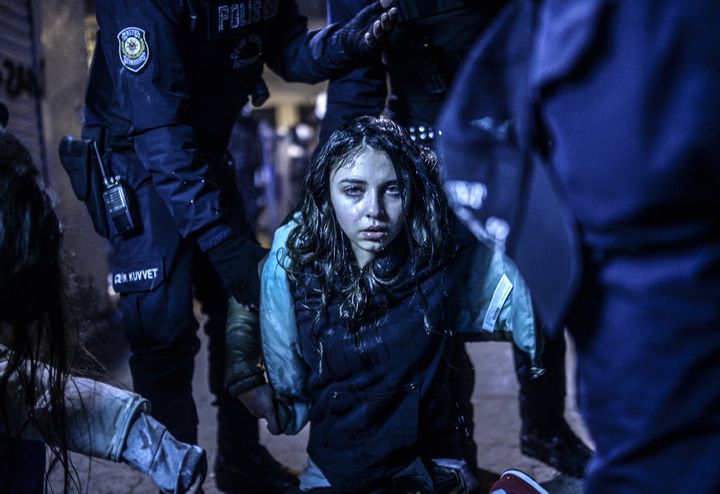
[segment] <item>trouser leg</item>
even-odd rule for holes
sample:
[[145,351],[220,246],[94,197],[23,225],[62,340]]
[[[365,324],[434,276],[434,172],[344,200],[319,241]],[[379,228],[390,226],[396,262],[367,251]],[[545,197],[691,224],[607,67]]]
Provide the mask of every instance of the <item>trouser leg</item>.
[[[689,279],[684,271],[672,272],[676,266],[692,266],[691,253],[685,258],[667,253],[639,258],[618,259],[607,263],[596,277],[603,280],[602,285],[586,286],[582,294],[587,296],[569,324],[578,351],[578,402],[596,445],[596,453],[587,471],[586,487],[588,493],[720,492],[720,478],[715,474],[720,453],[720,322],[720,282],[716,279]],[[716,246],[698,248],[708,251]]]
[[566,391],[565,355],[566,351],[565,336],[561,334],[556,339],[545,338],[542,360],[545,372],[540,377],[533,377],[531,370],[532,365],[528,355],[513,344],[513,357],[517,379],[520,387],[519,395],[520,416],[524,429],[539,429],[556,427],[560,423],[564,421],[564,412]]
[[130,367],[135,391],[148,399],[151,404],[153,416],[167,427],[174,436],[183,442],[196,443],[198,418],[192,394],[192,381],[195,355],[199,349],[199,341],[196,335],[197,324],[193,315],[190,285],[190,256],[185,254],[166,276],[165,283],[150,292],[129,293],[122,296],[120,305],[125,331],[131,347]]
[[454,347],[452,353],[450,383],[450,391],[457,418],[460,435],[460,445],[463,458],[471,469],[475,469],[477,464],[477,446],[474,440],[474,408],[472,402],[472,396],[475,384],[475,378],[474,367],[463,342],[456,338],[453,343]]
[[112,160],[113,172],[120,175],[131,189],[136,203],[141,226],[137,233],[124,237],[115,236],[111,238],[114,249],[112,271],[114,288],[121,294],[120,305],[124,329],[131,348],[130,367],[135,391],[147,398],[151,402],[153,416],[165,425],[172,434],[181,441],[193,443],[197,441],[197,414],[192,395],[192,380],[195,356],[200,346],[196,334],[197,324],[193,313],[191,273],[194,242],[180,237],[175,223],[138,158],[134,153],[113,153]]
[[225,368],[225,327],[227,315],[227,293],[220,279],[204,253],[197,252],[193,269],[193,276],[196,297],[201,304],[202,311],[207,317],[204,328],[208,338],[209,370],[209,387],[215,398],[218,424],[217,433],[217,442],[219,451],[229,463],[235,463],[234,458],[243,458],[244,451],[257,445],[259,439],[257,418],[251,415],[238,399],[231,396],[225,389],[223,384]]
[[530,358],[516,347],[513,347],[516,373],[520,387],[519,396],[519,409],[521,420],[520,447],[523,454],[541,461],[568,475],[579,477],[583,475],[592,452],[572,430],[567,423],[564,417],[566,390],[566,381],[565,362],[566,346],[563,333],[554,338],[545,338],[542,359],[545,372],[536,378],[532,376]]

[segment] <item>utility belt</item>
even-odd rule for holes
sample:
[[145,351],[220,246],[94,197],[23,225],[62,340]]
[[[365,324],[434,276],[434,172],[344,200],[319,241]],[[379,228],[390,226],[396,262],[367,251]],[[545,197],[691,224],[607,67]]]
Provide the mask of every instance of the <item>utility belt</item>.
[[72,188],[77,198],[85,203],[96,232],[108,239],[111,234],[125,236],[134,233],[139,226],[136,204],[130,190],[120,177],[112,173],[110,151],[118,152],[134,149],[130,140],[113,137],[101,131],[97,141],[89,139],[78,139],[71,136],[64,136],[59,145],[59,155],[61,163],[69,176]]
[[123,136],[117,136],[110,133],[103,129],[100,134],[99,139],[97,139],[99,148],[103,154],[109,151],[116,152],[125,152],[134,151],[134,145],[132,140]]

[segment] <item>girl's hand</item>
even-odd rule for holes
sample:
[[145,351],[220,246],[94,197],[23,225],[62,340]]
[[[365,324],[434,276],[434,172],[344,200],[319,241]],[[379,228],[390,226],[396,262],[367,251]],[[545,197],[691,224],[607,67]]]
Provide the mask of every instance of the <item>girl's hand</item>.
[[277,409],[273,391],[267,383],[239,394],[238,397],[245,407],[255,416],[266,420],[268,429],[271,434],[276,435],[281,432],[279,424]]

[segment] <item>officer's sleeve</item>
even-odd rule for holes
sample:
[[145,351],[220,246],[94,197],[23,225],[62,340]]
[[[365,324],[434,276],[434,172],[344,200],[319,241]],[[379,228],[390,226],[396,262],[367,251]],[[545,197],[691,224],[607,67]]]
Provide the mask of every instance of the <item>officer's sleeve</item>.
[[98,0],[96,5],[99,28],[99,46],[103,51],[118,102],[131,124],[130,132],[135,141],[136,150],[152,177],[155,187],[167,205],[182,235],[186,236],[218,220],[221,214],[219,192],[216,186],[204,180],[208,166],[199,154],[195,136],[188,119],[189,96],[188,79],[182,48],[187,41],[180,37],[183,2],[168,2],[161,7],[156,2],[127,0]]
[[[265,59],[269,67],[288,82],[303,82],[313,84],[344,74],[361,61],[344,47],[340,31],[346,26],[339,24],[332,24],[323,29],[307,31],[307,18],[299,13],[295,1],[281,2],[281,6],[272,28],[272,36],[268,37]],[[371,18],[375,18],[377,12],[364,19],[369,23]]]
[[[367,64],[359,67],[344,75],[330,81],[327,92],[327,110],[322,122],[319,138],[318,149],[325,143],[334,130],[343,124],[359,116],[366,115],[378,116],[384,108],[387,94],[386,71],[379,54],[367,60]],[[328,2],[328,24],[344,23],[352,19],[357,12],[369,4],[368,0],[334,0]]]

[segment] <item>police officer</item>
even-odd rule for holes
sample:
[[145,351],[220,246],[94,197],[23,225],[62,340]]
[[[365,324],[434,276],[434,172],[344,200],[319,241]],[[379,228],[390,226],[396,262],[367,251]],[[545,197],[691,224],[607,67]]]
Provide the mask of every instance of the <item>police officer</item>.
[[[473,0],[425,0],[421,1],[399,1],[399,21],[383,47],[382,58],[378,56],[372,62],[330,82],[328,89],[327,108],[320,135],[321,145],[339,125],[363,114],[377,115],[383,112],[406,128],[417,142],[431,147],[439,132],[435,124],[454,77],[476,39],[495,18],[507,0],[477,2]],[[520,414],[522,421],[520,446],[523,453],[549,464],[567,475],[581,476],[591,452],[571,430],[564,419],[566,389],[565,362],[565,343],[562,336],[546,340],[543,356],[545,374],[533,379],[532,367],[524,353],[514,348],[515,369],[520,385]],[[461,342],[455,352],[457,377],[452,381],[467,434],[462,454],[474,475],[487,475],[476,467],[477,448],[473,440],[473,409],[470,401],[474,386],[474,371]],[[370,3],[366,0],[330,0],[329,4],[329,22],[344,22]],[[466,474],[469,486],[478,484]],[[493,479],[481,479],[482,485]]]
[[[720,173],[720,69],[720,34],[711,20],[720,17],[720,3],[700,0],[641,2],[548,0],[514,1],[471,52],[444,111],[443,151],[454,157],[448,178],[467,184],[496,175],[506,194],[522,190],[526,200],[512,208],[488,194],[488,206],[498,213],[518,217],[513,256],[533,291],[538,311],[552,328],[566,322],[577,348],[579,405],[597,447],[586,473],[587,493],[720,493],[720,476],[715,473],[720,450],[720,224],[718,220]],[[483,175],[461,163],[480,152],[488,157]],[[482,213],[465,202],[463,214],[470,224],[482,223]]]
[[[366,56],[391,27],[395,10],[376,3],[345,25],[309,32],[293,1],[287,0],[166,0],[100,0],[96,3],[99,35],[86,95],[84,136],[97,142],[108,176],[118,176],[120,182],[106,186],[105,212],[91,209],[97,229],[108,236],[113,245],[112,276],[114,289],[121,294],[120,307],[131,348],[130,366],[135,390],[151,401],[153,414],[181,441],[196,443],[198,419],[192,393],[193,360],[199,346],[192,296],[196,296],[208,318],[204,328],[209,334],[210,386],[218,407],[218,451],[215,467],[217,487],[224,491],[279,492],[295,482],[258,443],[257,421],[222,387],[227,288],[240,303],[257,304],[258,292],[257,261],[265,254],[252,237],[240,211],[229,209],[222,187],[232,186],[232,169],[227,181],[228,162],[223,156],[235,117],[248,100],[260,105],[268,96],[261,75],[265,63],[287,80],[317,82],[346,69],[353,58]],[[275,421],[260,365],[248,370],[243,383],[235,388],[253,414]]]

